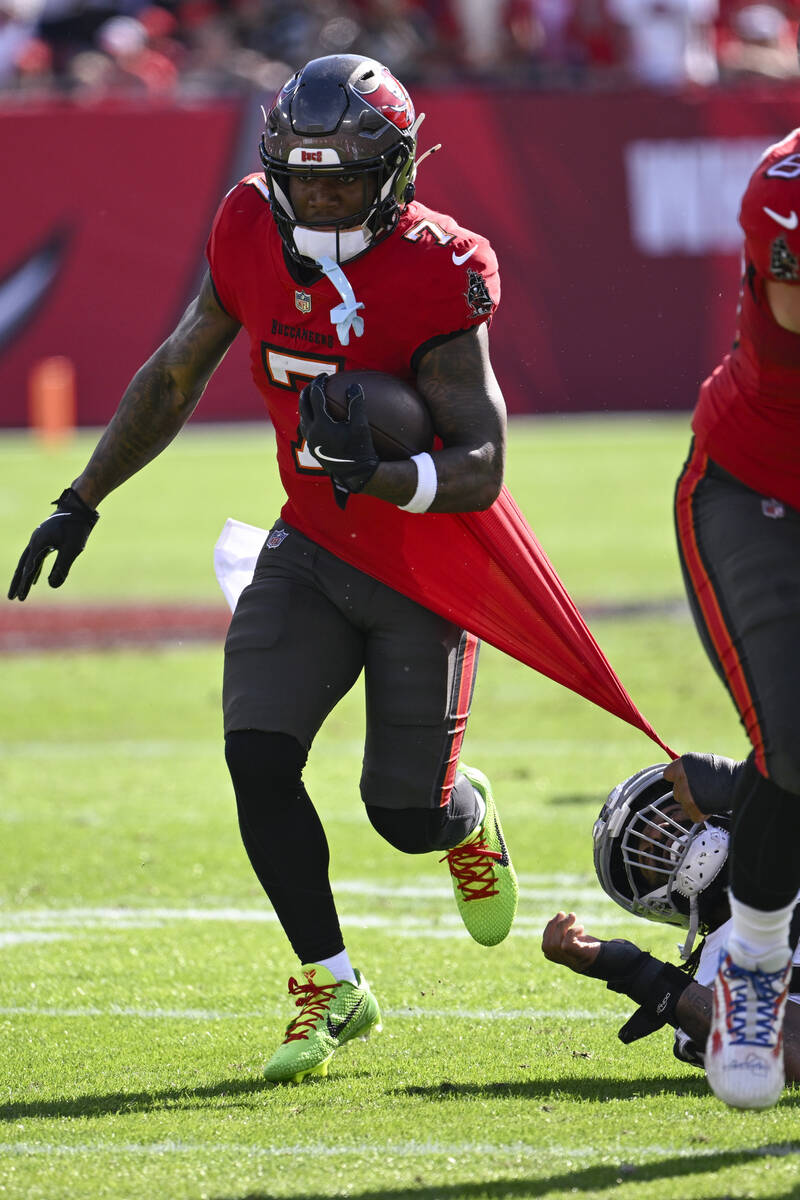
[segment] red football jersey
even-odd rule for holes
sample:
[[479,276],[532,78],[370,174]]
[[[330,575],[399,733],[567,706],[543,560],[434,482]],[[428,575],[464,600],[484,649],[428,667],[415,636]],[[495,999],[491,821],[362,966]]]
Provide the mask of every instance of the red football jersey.
[[413,202],[391,235],[359,259],[343,265],[365,325],[360,338],[351,328],[347,345],[341,342],[330,313],[343,299],[326,277],[306,288],[296,283],[287,269],[262,176],[243,179],[225,198],[215,219],[207,250],[214,285],[223,307],[244,326],[250,336],[252,374],[266,401],[276,434],[279,468],[288,499],[281,512],[286,521],[339,557],[642,729],[672,755],[626,693],[507,490],[484,512],[453,514],[412,514],[363,494],[350,495],[344,512],[335,503],[331,483],[298,437],[298,390],[319,372],[372,368],[413,382],[418,359],[431,342],[490,319],[500,295],[496,258],[486,239],[459,227],[452,219]]
[[767,150],[751,178],[742,200],[739,218],[745,236],[744,267],[735,347],[702,385],[692,424],[699,447],[720,465],[756,491],[800,508],[800,336],[781,327],[773,318],[766,296],[765,281],[773,280],[794,285],[800,283],[800,128]]
[[[406,208],[394,232],[359,259],[342,265],[364,321],[362,337],[350,329],[348,344],[342,345],[330,315],[343,298],[326,276],[304,288],[293,279],[285,263],[281,239],[273,219],[263,175],[248,176],[225,197],[213,224],[207,251],[214,287],[225,310],[242,323],[250,338],[252,375],[266,402],[276,435],[279,471],[288,499],[280,514],[290,524],[342,557],[376,575],[382,556],[402,557],[406,542],[413,547],[419,517],[365,495],[350,495],[344,512],[336,505],[330,480],[298,437],[298,390],[322,371],[379,370],[413,383],[417,364],[415,354],[433,340],[487,321],[499,303],[500,288],[496,257],[486,239],[459,227],[453,219],[414,202]],[[363,567],[366,552],[372,566]]]

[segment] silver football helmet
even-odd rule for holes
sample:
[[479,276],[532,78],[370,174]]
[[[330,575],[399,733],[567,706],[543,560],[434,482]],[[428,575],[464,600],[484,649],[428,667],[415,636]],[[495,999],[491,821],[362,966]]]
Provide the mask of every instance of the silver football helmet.
[[671,785],[663,778],[664,763],[645,768],[614,787],[593,826],[594,866],[603,891],[625,910],[645,918],[686,928],[689,932],[680,953],[687,959],[698,930],[707,931],[727,882],[728,833],[726,816],[717,814],[703,822],[692,823],[675,801]]

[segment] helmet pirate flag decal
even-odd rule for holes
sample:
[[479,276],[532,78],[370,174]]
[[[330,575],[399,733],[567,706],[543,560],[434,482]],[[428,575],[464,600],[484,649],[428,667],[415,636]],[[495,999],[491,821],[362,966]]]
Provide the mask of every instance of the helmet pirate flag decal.
[[372,78],[367,78],[356,85],[358,90],[368,103],[399,129],[406,130],[413,126],[415,118],[415,110],[409,94],[401,82],[394,77],[385,66],[381,71],[374,74]]
[[465,295],[470,312],[475,315],[482,315],[493,312],[494,304],[483,276],[476,270],[468,269],[468,288]]

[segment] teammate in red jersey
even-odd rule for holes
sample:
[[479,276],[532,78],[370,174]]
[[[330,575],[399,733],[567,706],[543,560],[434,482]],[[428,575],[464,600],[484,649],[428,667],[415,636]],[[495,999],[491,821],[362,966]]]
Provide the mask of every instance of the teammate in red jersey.
[[[447,859],[463,921],[476,940],[492,946],[507,936],[516,910],[517,885],[487,779],[458,762],[477,666],[477,638],[379,580],[387,556],[413,574],[419,514],[476,512],[490,507],[502,489],[506,410],[488,358],[488,325],[500,297],[496,261],[487,241],[413,201],[419,118],[403,86],[379,62],[346,54],[313,60],[287,82],[267,114],[261,152],[265,175],[243,179],[222,202],[208,242],[209,274],[175,330],[135,376],[82,474],[61,494],[56,511],[35,530],[11,584],[9,598],[25,599],[49,551],[58,551],[49,582],[60,587],[98,517],[95,509],[105,496],[164,449],[190,416],[215,368],[242,326],[250,337],[252,371],[275,427],[279,468],[288,499],[263,548],[252,582],[239,599],[227,639],[224,683],[225,747],[237,801],[241,832],[250,860],[303,967],[288,987],[300,1010],[265,1070],[275,1083],[323,1073],[339,1045],[380,1025],[379,1007],[366,981],[348,960],[329,883],[327,838],[301,780],[307,754],[319,726],[364,670],[368,727],[360,788],[369,819],[380,835],[406,854],[437,851]],[[331,421],[325,405],[326,375],[345,369],[376,369],[414,381],[433,414],[438,449],[400,462],[379,462],[369,433],[361,389],[350,392],[348,420]]]
[[[693,420],[694,441],[675,493],[676,526],[684,578],[697,627],[709,657],[731,694],[753,747],[734,787],[730,869],[732,929],[715,978],[713,1024],[706,1057],[706,1072],[715,1094],[735,1107],[765,1107],[777,1102],[784,1084],[782,1029],[790,969],[789,924],[800,885],[800,703],[797,680],[800,658],[800,129],[765,152],[750,180],[741,204],[740,221],[745,237],[739,326],[733,350],[702,385]],[[674,763],[666,774],[671,780],[680,767]]]

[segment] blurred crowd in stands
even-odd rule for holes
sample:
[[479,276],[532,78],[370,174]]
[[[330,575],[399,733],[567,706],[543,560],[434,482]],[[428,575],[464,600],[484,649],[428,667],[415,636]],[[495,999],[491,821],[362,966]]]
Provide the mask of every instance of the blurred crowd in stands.
[[446,0],[0,0],[0,91],[4,105],[55,94],[81,101],[120,95],[186,100],[256,90],[271,95],[300,64],[321,54],[352,51],[386,62],[404,82],[443,86],[462,83],[560,88],[696,88],[756,79],[797,80],[798,70],[795,43],[800,0]]

